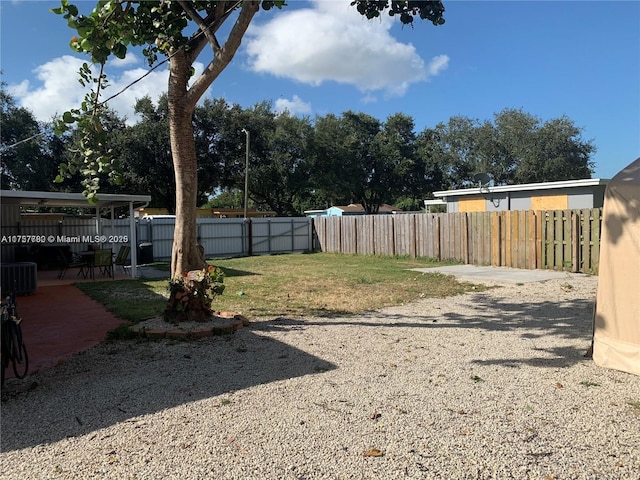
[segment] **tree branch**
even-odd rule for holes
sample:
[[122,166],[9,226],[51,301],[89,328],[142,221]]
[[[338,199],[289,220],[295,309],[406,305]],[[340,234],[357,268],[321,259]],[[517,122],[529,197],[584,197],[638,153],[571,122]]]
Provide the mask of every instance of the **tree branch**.
[[214,50],[220,48],[217,40],[211,31],[209,26],[205,22],[196,10],[191,6],[191,2],[183,0],[178,0],[178,4],[182,7],[185,12],[198,26],[200,31],[206,38],[209,44],[213,46]]
[[[191,50],[189,52],[191,62],[195,61],[208,42],[211,46],[215,54],[220,48],[220,46],[215,34],[229,16],[242,2],[237,0],[233,2],[217,2],[214,10],[206,18],[202,19],[202,26],[198,22],[199,29],[192,37],[190,41]],[[191,12],[185,9],[185,12],[191,17]],[[198,13],[194,12],[197,18],[200,18]],[[186,1],[185,3],[190,6],[190,2]],[[196,18],[192,18],[197,22]]]
[[254,16],[259,11],[259,1],[243,1],[240,13],[224,45],[216,50],[212,44],[214,57],[204,70],[200,77],[196,80],[187,93],[187,101],[189,105],[194,106],[205,91],[231,61],[241,43],[242,39],[248,28]]

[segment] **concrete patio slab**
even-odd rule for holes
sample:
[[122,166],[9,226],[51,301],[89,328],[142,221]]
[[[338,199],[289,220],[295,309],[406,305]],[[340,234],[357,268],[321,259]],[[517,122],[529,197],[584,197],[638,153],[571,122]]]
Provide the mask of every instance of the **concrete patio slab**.
[[410,270],[429,273],[434,272],[455,276],[457,279],[474,282],[509,283],[513,284],[524,283],[539,282],[564,278],[568,280],[577,276],[583,277],[588,275],[580,273],[574,273],[562,271],[544,270],[532,270],[487,266],[459,265],[425,268],[416,268]]

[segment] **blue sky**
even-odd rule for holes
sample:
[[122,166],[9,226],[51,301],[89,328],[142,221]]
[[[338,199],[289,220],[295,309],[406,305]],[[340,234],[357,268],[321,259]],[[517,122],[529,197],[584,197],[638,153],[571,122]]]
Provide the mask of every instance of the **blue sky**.
[[[351,110],[368,113],[381,120],[398,111],[413,116],[417,132],[457,115],[486,120],[505,108],[519,108],[544,120],[566,115],[583,129],[582,138],[592,140],[596,146],[594,178],[609,178],[640,155],[640,1],[497,1],[444,1],[446,24],[439,27],[417,21],[413,30],[386,16],[380,20],[368,21],[359,17],[347,0],[289,1],[289,7],[258,14],[232,63],[209,89],[208,96],[249,107],[265,99],[274,102],[274,108],[312,116]],[[60,3],[47,1],[1,0],[0,5],[0,76],[18,103],[31,110],[38,119],[46,121],[79,103],[84,94],[75,77],[82,59],[67,46],[72,33],[63,18],[47,11]],[[160,69],[113,102],[111,106],[134,123],[132,109],[135,99],[147,94],[156,99],[166,88],[167,71]],[[111,95],[144,72],[147,64],[137,51],[125,60],[108,64],[112,87],[106,92]],[[87,12],[95,2],[76,2]]]

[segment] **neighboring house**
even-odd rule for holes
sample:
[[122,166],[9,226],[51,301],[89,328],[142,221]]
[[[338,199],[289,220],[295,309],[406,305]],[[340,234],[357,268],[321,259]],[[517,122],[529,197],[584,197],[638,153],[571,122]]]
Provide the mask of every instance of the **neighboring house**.
[[[342,216],[365,215],[365,211],[361,204],[351,204],[344,206],[333,206],[326,209],[314,210],[307,210],[303,212],[307,217],[330,216]],[[386,204],[382,204],[379,209],[378,214],[393,214],[399,210],[394,207]]]
[[603,206],[604,194],[608,179],[582,179],[564,181],[498,186],[485,186],[458,190],[438,191],[433,193],[435,200],[425,200],[425,205],[427,212],[432,205],[446,205],[446,213],[461,212],[474,212],[516,210],[553,210],[599,208]]
[[[244,218],[244,209],[240,208],[198,208],[196,211],[197,218]],[[147,207],[139,210],[139,217],[152,216],[155,218],[168,215],[168,210],[164,208],[152,208]],[[276,213],[272,211],[259,211],[255,209],[247,209],[247,217],[258,218],[275,217]],[[175,218],[175,215],[170,215],[171,218]]]

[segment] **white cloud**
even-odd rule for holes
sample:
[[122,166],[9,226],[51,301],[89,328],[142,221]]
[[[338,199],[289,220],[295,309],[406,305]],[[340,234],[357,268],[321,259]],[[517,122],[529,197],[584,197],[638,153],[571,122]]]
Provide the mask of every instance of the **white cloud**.
[[118,57],[113,57],[113,59],[109,60],[108,65],[110,67],[119,68],[123,68],[132,65],[136,65],[141,61],[137,55],[130,53],[128,53],[126,57],[122,59],[116,58]]
[[283,98],[280,98],[276,100],[274,107],[275,112],[280,113],[287,111],[292,115],[305,114],[310,114],[312,110],[311,108],[311,104],[303,101],[295,94],[291,100]]
[[376,103],[377,101],[377,97],[369,93],[368,94],[364,96],[361,100],[362,103],[367,104]]
[[448,55],[440,55],[433,58],[429,64],[428,68],[428,72],[430,76],[434,76],[438,75],[441,71],[446,69],[448,67],[449,59]]
[[85,90],[78,82],[78,71],[84,61],[73,56],[65,55],[65,56],[54,59],[40,66],[34,70],[35,77],[42,82],[42,86],[36,87],[26,80],[15,86],[9,85],[8,90],[16,99],[19,104],[31,111],[38,120],[49,121],[54,117],[73,107],[77,107],[84,96]]
[[[72,56],[67,55],[54,59],[36,68],[34,72],[35,76],[42,84],[34,85],[25,80],[19,84],[6,86],[9,92],[15,99],[17,103],[31,111],[39,121],[48,121],[68,110],[79,107],[87,90],[78,83],[78,71],[85,60]],[[167,91],[168,75],[167,65],[163,65],[139,81],[135,83],[109,102],[109,106],[121,116],[126,117],[129,124],[135,123],[136,119],[134,112],[136,100],[148,95],[153,101],[157,101],[161,94]],[[147,73],[145,67],[119,71],[117,75],[108,71],[109,86],[104,91],[103,100],[114,95]],[[195,63],[196,75],[202,72],[203,64]],[[114,66],[123,67],[128,66],[128,62],[121,62]]]
[[389,31],[395,20],[386,14],[373,21],[367,20],[347,3],[330,1],[314,0],[312,7],[280,12],[265,24],[251,28],[247,35],[249,39],[247,46],[249,68],[254,71],[292,79],[306,84],[317,85],[329,81],[353,85],[363,92],[383,91],[390,96],[403,95],[411,83],[425,81],[441,72],[449,60],[445,55],[438,56],[427,66],[413,45],[401,43],[392,37]]

